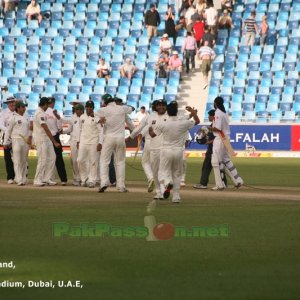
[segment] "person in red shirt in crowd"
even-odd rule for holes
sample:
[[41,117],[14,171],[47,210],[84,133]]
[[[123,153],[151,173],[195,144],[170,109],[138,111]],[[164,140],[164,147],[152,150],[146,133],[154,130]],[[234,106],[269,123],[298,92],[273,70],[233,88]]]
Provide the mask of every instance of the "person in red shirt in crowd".
[[194,35],[195,38],[197,43],[197,48],[199,49],[201,44],[201,40],[204,34],[205,23],[201,17],[202,16],[198,16],[196,21],[193,27]]

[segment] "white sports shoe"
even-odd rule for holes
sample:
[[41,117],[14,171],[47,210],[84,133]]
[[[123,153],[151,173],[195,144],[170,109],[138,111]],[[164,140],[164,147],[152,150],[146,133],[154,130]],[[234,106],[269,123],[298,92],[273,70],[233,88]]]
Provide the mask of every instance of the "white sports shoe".
[[37,182],[39,183],[34,183],[33,186],[37,187],[41,187],[45,186],[45,183],[39,182],[41,183]]
[[220,191],[224,190],[224,187],[220,187],[216,186],[210,189],[213,191]]
[[73,181],[73,186],[80,186],[80,182],[76,181]]
[[185,187],[186,185],[187,184],[183,181],[181,181],[180,185],[181,187]]
[[54,181],[50,180],[46,183],[50,186],[54,186],[58,184]]
[[197,184],[193,185],[193,188],[198,189],[207,189],[207,186],[205,186],[200,184]]
[[243,186],[244,182],[242,181],[240,182],[238,182],[235,186],[236,189],[238,189]]
[[180,203],[181,201],[181,199],[179,198],[174,198],[176,199],[172,199],[172,203]]
[[178,192],[174,192],[176,193],[173,193],[172,202],[175,203],[180,203],[181,201],[180,194]]
[[14,180],[12,179],[10,179],[6,182],[9,184],[14,184]]
[[91,182],[89,184],[88,182],[88,187],[91,188],[95,188],[95,184]]
[[63,186],[66,186],[67,184],[67,182],[61,182],[62,187]]
[[126,190],[125,186],[124,188],[119,188],[118,191],[120,193],[124,193],[129,192],[127,188]]

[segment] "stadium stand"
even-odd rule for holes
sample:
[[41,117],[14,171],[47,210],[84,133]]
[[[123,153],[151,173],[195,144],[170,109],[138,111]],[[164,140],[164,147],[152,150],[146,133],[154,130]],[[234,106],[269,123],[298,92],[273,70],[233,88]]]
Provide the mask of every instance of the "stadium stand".
[[[96,107],[100,106],[101,96],[106,92],[115,94],[134,107],[145,106],[148,110],[150,102],[163,96],[169,101],[176,99],[180,85],[178,72],[171,72],[168,79],[157,78],[155,67],[159,54],[159,37],[153,38],[150,45],[144,25],[144,14],[152,2],[156,2],[161,17],[165,15],[169,3],[174,6],[174,2],[167,0],[150,1],[146,0],[83,0],[79,1],[67,0],[45,0],[40,2],[42,12],[50,12],[50,18],[44,18],[40,24],[35,20],[27,21],[25,13],[28,1],[19,1],[16,11],[7,12],[4,19],[0,19],[0,86],[9,85],[9,92],[29,102],[29,112],[33,111],[40,96],[54,95],[59,103],[58,109],[66,115],[70,114],[70,102],[76,98],[85,101],[89,98],[96,102]],[[219,30],[215,48],[217,56],[212,65],[212,73],[205,112],[211,109],[214,98],[218,95],[224,96],[225,104],[234,122],[300,122],[300,86],[299,75],[300,67],[299,56],[300,34],[300,0],[250,0],[246,1],[236,0],[231,17],[235,28]],[[265,45],[261,48],[257,37],[255,45],[251,47],[245,46],[241,25],[254,8],[256,12],[256,20],[259,26],[263,15],[267,15],[269,30]],[[132,58],[138,68],[132,82],[120,77],[119,68],[127,57]],[[102,78],[97,77],[96,68],[101,57],[105,58],[106,62],[111,67],[111,77],[107,82]],[[174,46],[182,57],[181,48],[184,38],[181,30]],[[164,30],[164,17],[158,29],[161,35]]]
[[[299,56],[300,34],[299,24],[300,20],[300,0],[266,0],[260,1],[250,0],[248,1],[235,1],[232,18],[235,26],[232,30],[219,30],[215,48],[217,56],[213,64],[212,78],[210,83],[206,113],[212,106],[214,98],[219,94],[228,100],[228,106],[233,122],[268,122],[272,123],[285,122],[300,122],[299,100],[300,86],[299,75],[300,69]],[[265,45],[261,48],[257,37],[254,47],[244,46],[244,40],[241,29],[241,24],[249,15],[252,10],[256,10],[256,21],[259,26],[263,15],[267,15],[269,30]]]
[[[127,0],[123,1],[93,0],[82,1],[62,0],[55,1],[47,0],[40,2],[42,12],[50,12],[50,19],[44,18],[40,24],[35,20],[27,21],[25,12],[29,2],[23,1],[19,2],[16,11],[6,13],[4,20],[0,19],[0,54],[1,58],[0,71],[0,86],[6,86],[9,82],[9,91],[25,101],[29,101],[29,112],[32,113],[37,104],[37,99],[41,96],[53,95],[59,103],[58,110],[68,116],[70,112],[69,102],[76,99],[84,101],[90,98],[96,102],[96,107],[100,106],[101,96],[105,93],[115,94],[136,108],[143,105],[149,110],[152,99],[165,96],[169,102],[176,97],[180,77],[173,73],[163,87],[155,89],[157,80],[155,65],[158,59],[159,38],[154,38],[149,46],[147,34],[143,24],[145,10],[149,8],[151,2],[144,0]],[[120,77],[119,68],[128,56],[135,60],[138,70],[131,82]],[[111,77],[106,84],[104,79],[97,77],[96,69],[101,57],[105,58],[106,62],[111,68]],[[166,12],[168,1],[160,0],[157,4],[162,17]],[[158,30],[164,31],[164,21]]]

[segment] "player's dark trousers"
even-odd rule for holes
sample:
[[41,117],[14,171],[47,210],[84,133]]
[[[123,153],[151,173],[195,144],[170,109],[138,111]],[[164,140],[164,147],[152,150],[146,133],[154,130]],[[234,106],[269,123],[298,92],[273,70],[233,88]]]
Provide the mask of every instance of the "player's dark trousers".
[[116,175],[114,163],[114,154],[112,154],[111,160],[109,166],[109,179],[111,184],[117,183],[116,182]]
[[189,72],[190,66],[190,61],[191,59],[192,68],[195,69],[195,54],[196,54],[195,50],[186,50],[186,72]]
[[4,157],[6,169],[7,176],[7,180],[11,180],[10,179],[14,180],[15,176],[14,167],[12,159],[12,155],[11,151],[12,149],[11,147],[7,149],[4,149]]
[[206,155],[202,166],[202,173],[201,175],[200,184],[204,186],[208,186],[207,185],[209,181],[209,176],[211,172],[212,168],[211,159],[211,155]]
[[[63,151],[62,146],[59,148],[54,147],[55,152],[56,156],[56,168],[61,181],[62,182],[67,182],[67,174],[65,168],[65,166],[62,153]],[[55,134],[57,135],[53,136],[56,141],[61,144],[59,137],[59,134]]]

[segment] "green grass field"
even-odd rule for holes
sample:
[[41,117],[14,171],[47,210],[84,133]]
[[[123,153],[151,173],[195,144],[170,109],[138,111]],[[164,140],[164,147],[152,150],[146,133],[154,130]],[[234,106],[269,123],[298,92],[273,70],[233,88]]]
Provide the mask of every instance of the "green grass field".
[[[5,179],[3,157],[0,166],[0,263],[13,261],[16,266],[14,270],[0,268],[0,281],[23,282],[26,286],[28,281],[50,280],[57,281],[80,280],[83,288],[29,288],[0,288],[0,299],[14,300],[83,299],[135,299],[250,299],[299,299],[300,291],[300,217],[300,159],[236,159],[235,163],[247,186],[235,191],[232,187],[224,192],[198,191],[192,189],[192,184],[198,182],[202,159],[188,159],[187,187],[181,190],[183,202],[179,205],[173,205],[168,201],[160,201],[153,213],[157,223],[165,222],[184,227],[203,226],[210,227],[215,225],[228,224],[230,231],[228,237],[175,237],[167,241],[150,242],[138,237],[53,237],[53,223],[64,222],[78,227],[81,223],[105,223],[116,226],[144,226],[147,205],[152,199],[152,195],[145,192],[145,178],[139,161],[128,160],[127,177],[129,193],[121,195],[111,188],[104,194],[97,193],[95,189],[67,187],[48,187],[42,188],[7,186]],[[31,158],[29,176],[32,180],[36,161]],[[213,186],[213,173],[209,185]],[[70,165],[65,159],[69,170]]]

